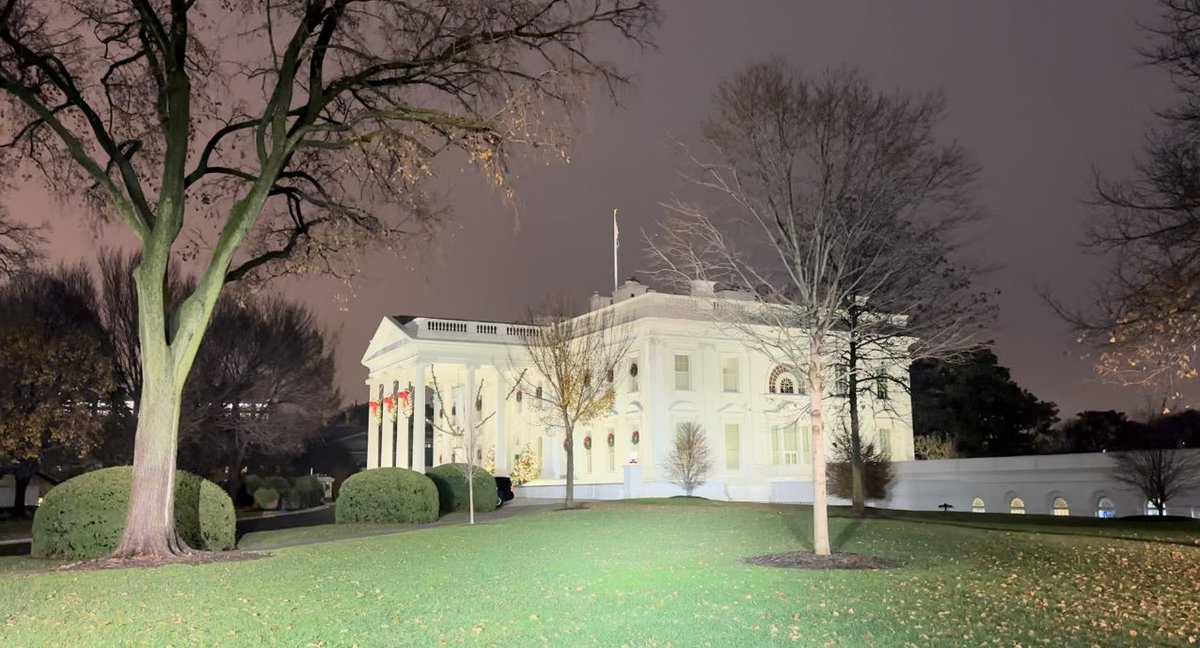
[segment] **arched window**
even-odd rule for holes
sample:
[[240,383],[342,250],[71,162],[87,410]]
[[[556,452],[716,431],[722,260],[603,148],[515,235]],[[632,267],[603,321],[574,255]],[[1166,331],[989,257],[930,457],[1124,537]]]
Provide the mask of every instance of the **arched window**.
[[1013,497],[1010,502],[1010,514],[1015,514],[1022,515],[1026,513],[1025,505],[1022,499],[1018,497]]
[[785,376],[779,379],[779,394],[795,394],[795,384],[790,376]]
[[981,498],[977,497],[972,500],[972,513],[986,513],[985,501]]
[[1057,516],[1070,516],[1068,501],[1062,497],[1056,497],[1052,503],[1052,515]]
[[769,392],[773,394],[787,394],[792,395],[804,393],[803,385],[797,378],[797,373],[787,366],[783,365],[777,365],[772,371],[769,377],[768,384]]
[[1107,497],[1100,497],[1097,504],[1096,516],[1099,518],[1115,518],[1115,507],[1113,501]]

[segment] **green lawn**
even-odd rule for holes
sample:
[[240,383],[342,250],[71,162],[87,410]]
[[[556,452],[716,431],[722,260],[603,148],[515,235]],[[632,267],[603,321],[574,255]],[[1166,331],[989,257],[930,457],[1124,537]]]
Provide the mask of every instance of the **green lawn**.
[[904,561],[902,569],[858,572],[803,572],[740,565],[737,558],[808,547],[810,513],[802,507],[661,502],[605,505],[582,511],[529,513],[472,526],[449,526],[312,544],[319,540],[374,531],[361,527],[266,532],[244,540],[259,547],[309,543],[276,550],[265,560],[204,566],[80,573],[30,573],[37,560],[0,558],[0,596],[5,599],[0,645],[395,646],[480,645],[511,646],[747,646],[784,644],[810,646],[1045,645],[1051,646],[1184,645],[1200,637],[1200,549],[1179,543],[1190,531],[1170,531],[1170,542],[1132,541],[1087,535],[1080,524],[1032,517],[1012,523],[1018,531],[975,528],[969,514],[947,514],[938,519],[833,519],[831,533],[842,550],[871,553]]

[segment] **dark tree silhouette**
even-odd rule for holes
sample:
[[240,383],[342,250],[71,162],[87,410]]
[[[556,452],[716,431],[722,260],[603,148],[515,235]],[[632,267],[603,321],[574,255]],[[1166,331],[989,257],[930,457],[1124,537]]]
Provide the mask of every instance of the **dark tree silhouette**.
[[1007,368],[999,365],[994,352],[985,349],[974,352],[967,361],[952,363],[934,360],[919,361],[913,364],[911,375],[914,436],[947,435],[954,439],[956,454],[965,457],[1022,455],[1033,453],[1038,435],[1046,435],[1057,421],[1057,407],[1052,403],[1041,401],[1013,381]]
[[0,384],[0,457],[5,458],[1,467],[15,475],[14,512],[24,516],[25,490],[32,476],[52,458],[77,463],[101,441],[101,433],[112,410],[116,384],[110,348],[96,312],[95,289],[85,267],[79,267],[21,273],[0,287]]

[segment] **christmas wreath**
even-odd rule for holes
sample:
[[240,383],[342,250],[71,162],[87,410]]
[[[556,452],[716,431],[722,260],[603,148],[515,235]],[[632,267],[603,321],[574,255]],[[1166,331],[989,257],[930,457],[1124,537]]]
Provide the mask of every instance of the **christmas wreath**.
[[406,418],[411,417],[413,413],[412,393],[407,389],[398,393],[397,398],[400,403],[400,408],[405,417]]
[[515,395],[516,401],[517,403],[521,403],[523,398],[523,393],[521,389],[517,389]]
[[631,441],[633,445],[637,445],[640,440],[640,436],[639,431],[634,430],[631,436]]
[[377,401],[371,400],[373,401],[369,401],[369,406],[371,414],[372,419],[381,419],[380,403]]
[[609,432],[607,436],[607,443],[609,447],[613,447],[615,444],[615,437],[614,433]]
[[583,441],[583,445],[586,450],[590,450],[592,446],[592,440],[590,435],[586,435]]
[[565,451],[570,451],[571,447],[570,440],[568,439],[564,439],[563,443],[563,447]]
[[632,377],[637,377],[638,373],[638,367],[637,363],[631,363],[629,371],[629,375]]

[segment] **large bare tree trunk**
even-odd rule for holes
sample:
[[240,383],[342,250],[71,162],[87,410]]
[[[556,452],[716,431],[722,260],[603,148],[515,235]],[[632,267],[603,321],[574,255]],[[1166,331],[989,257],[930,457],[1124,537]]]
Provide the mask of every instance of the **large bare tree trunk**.
[[809,390],[811,397],[810,415],[812,424],[813,496],[814,552],[817,556],[831,554],[829,536],[825,444],[822,409],[823,399],[823,390],[821,346],[819,340],[813,338],[810,342],[809,357]]
[[169,368],[158,363],[145,363],[144,372],[145,380],[136,433],[130,504],[121,541],[113,554],[113,558],[162,557],[186,553],[190,550],[176,535],[174,521],[174,495],[177,441],[180,409],[180,390],[174,387],[174,380]]
[[[111,557],[118,558],[162,558],[187,553],[191,550],[177,536],[174,521],[174,490],[183,381],[188,369],[179,367],[182,362],[190,366],[195,350],[179,359],[169,340],[164,286],[170,243],[164,248],[147,245],[135,274],[138,298],[139,336],[142,352],[142,389],[135,442],[129,508],[122,537]],[[198,347],[198,338],[186,342]]]

